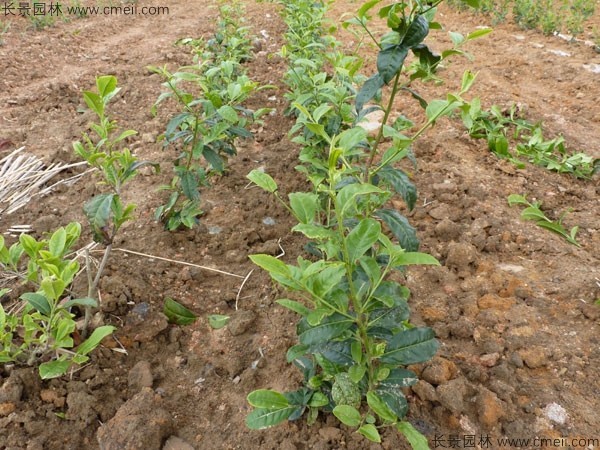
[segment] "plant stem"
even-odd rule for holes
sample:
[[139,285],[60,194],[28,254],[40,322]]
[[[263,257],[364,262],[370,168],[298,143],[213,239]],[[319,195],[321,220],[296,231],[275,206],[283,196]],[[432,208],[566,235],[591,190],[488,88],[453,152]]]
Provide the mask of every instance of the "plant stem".
[[391,113],[392,108],[394,100],[399,88],[398,88],[401,71],[401,67],[397,73],[395,77],[393,86],[385,113],[377,136],[369,157],[369,159],[365,168],[365,181],[369,183],[370,176],[369,171],[377,152],[380,143],[383,137],[384,128]]
[[[88,280],[88,297],[97,299],[97,290],[99,282],[108,260],[110,254],[112,249],[112,241],[105,249],[104,254],[97,271],[96,274],[92,282],[90,258],[89,255],[89,250],[86,250],[86,265]],[[84,324],[82,333],[84,338],[86,337],[91,316],[91,307],[86,306]]]

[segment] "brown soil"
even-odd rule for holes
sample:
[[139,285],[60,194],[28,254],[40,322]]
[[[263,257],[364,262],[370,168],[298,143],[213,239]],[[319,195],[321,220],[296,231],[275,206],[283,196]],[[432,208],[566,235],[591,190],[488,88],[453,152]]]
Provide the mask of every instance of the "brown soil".
[[[290,262],[302,251],[302,239],[291,233],[292,219],[270,196],[247,188],[246,173],[261,165],[279,181],[285,193],[305,187],[301,176],[294,171],[298,150],[285,138],[292,122],[282,114],[285,105],[281,80],[286,63],[275,55],[282,44],[283,27],[276,4],[247,2],[247,21],[256,35],[263,29],[269,36],[249,66],[250,75],[263,84],[274,84],[277,89],[257,94],[249,107],[276,106],[252,142],[242,144],[227,173],[204,192],[206,212],[198,229],[169,233],[153,220],[153,211],[166,197],[155,188],[169,179],[172,154],[155,142],[175,107],[162,107],[154,118],[149,109],[159,93],[161,80],[146,68],[151,65],[175,67],[190,63],[189,50],[172,45],[178,38],[210,36],[218,12],[212,1],[169,1],[169,16],[99,16],[77,19],[35,33],[24,19],[14,19],[0,50],[0,157],[21,146],[46,161],[74,161],[71,146],[92,119],[81,100],[81,90],[92,88],[96,74],[115,74],[123,89],[110,108],[122,126],[140,131],[132,146],[141,158],[162,163],[161,175],[143,174],[132,185],[129,199],[138,203],[137,220],[124,228],[116,247],[224,270],[238,277],[115,251],[100,287],[106,320],[118,327],[116,337],[94,353],[90,364],[70,376],[41,382],[34,368],[0,367],[0,449],[159,449],[164,448],[229,449],[407,449],[407,443],[393,432],[384,432],[384,445],[371,444],[330,417],[322,417],[311,428],[302,420],[259,432],[245,429],[246,395],[256,388],[295,389],[300,375],[285,360],[286,349],[295,342],[295,317],[273,302],[284,294],[259,269],[254,271],[240,292],[243,277],[254,268],[246,256],[255,253],[281,254]],[[418,229],[423,248],[441,260],[442,267],[412,269],[408,275],[414,322],[434,327],[442,346],[436,359],[416,368],[423,381],[407,392],[411,405],[409,420],[429,437],[432,448],[436,434],[447,447],[451,435],[461,436],[459,448],[468,443],[462,436],[531,438],[600,438],[600,345],[599,332],[600,308],[592,304],[600,295],[598,182],[577,180],[532,166],[519,170],[490,154],[484,142],[469,139],[458,121],[443,120],[415,148],[419,169],[413,172],[421,200],[410,219]],[[600,58],[590,47],[501,24],[492,35],[468,45],[474,61],[458,60],[442,73],[448,84],[421,89],[428,99],[455,90],[465,67],[480,73],[471,94],[481,97],[485,106],[523,104],[531,121],[543,120],[548,135],[563,134],[569,146],[600,157],[600,74],[590,71]],[[72,186],[60,186],[50,196],[38,197],[16,213],[0,217],[1,233],[18,224],[31,224],[35,236],[75,220],[83,222],[82,204],[98,191],[97,177],[89,175]],[[541,201],[552,218],[571,207],[566,224],[580,226],[578,249],[553,234],[519,218],[519,208],[508,208],[506,197],[516,192]],[[201,317],[193,326],[169,326],[161,312],[165,297],[175,298]],[[468,33],[488,19],[443,8],[439,19],[448,29]],[[205,317],[215,313],[231,315],[231,324],[220,330],[211,330]],[[337,0],[330,16],[335,20],[358,4]],[[412,118],[417,111],[411,102],[400,101],[397,108]],[[437,32],[430,41],[441,50],[447,39]],[[561,423],[553,403],[563,408],[568,417]],[[350,47],[352,36],[339,34]],[[84,279],[74,286],[84,292]],[[275,225],[262,222],[269,216]]]

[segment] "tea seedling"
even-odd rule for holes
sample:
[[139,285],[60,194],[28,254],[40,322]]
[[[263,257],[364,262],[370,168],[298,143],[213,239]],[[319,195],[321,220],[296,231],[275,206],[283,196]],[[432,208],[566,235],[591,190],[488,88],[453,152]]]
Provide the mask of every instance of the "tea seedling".
[[[38,241],[26,234],[21,235],[18,242],[9,247],[5,246],[4,238],[0,235],[0,269],[19,274],[22,267],[26,267],[25,283],[34,286],[36,290],[24,293],[19,297],[24,302],[16,303],[7,312],[0,304],[0,363],[12,362],[28,365],[38,365],[41,378],[54,378],[65,374],[73,364],[83,364],[89,359],[88,354],[98,346],[103,338],[112,333],[115,328],[111,326],[97,327],[88,339],[76,346],[74,338],[76,327],[75,316],[71,311],[73,307],[94,307],[98,305],[94,298],[71,298],[70,286],[79,269],[79,263],[73,259],[68,259],[68,255],[80,235],[81,228],[78,223],[71,223],[67,227],[56,230],[49,238]],[[1,289],[0,296],[8,293],[9,289]]]
[[525,205],[526,207],[521,214],[521,218],[524,220],[534,220],[538,226],[545,228],[561,236],[570,243],[579,247],[581,246],[576,240],[576,235],[580,227],[576,226],[567,231],[563,226],[562,222],[567,213],[563,213],[557,221],[553,221],[543,214],[540,208],[542,203],[540,202],[529,203],[523,195],[513,194],[508,197],[508,202],[510,206],[519,205]]
[[[549,140],[545,139],[541,122],[536,124],[520,117],[517,106],[513,104],[508,111],[504,111],[495,105],[488,110],[482,110],[480,100],[476,97],[472,102],[463,104],[461,108],[462,120],[472,138],[485,138],[491,151],[498,156],[509,160],[520,168],[526,167],[520,157],[525,158],[532,163],[560,173],[568,173],[578,178],[590,178],[599,170],[600,160],[581,152],[574,152],[567,149],[561,136]],[[510,148],[511,140],[517,140],[515,149]]]
[[[264,108],[253,112],[242,105],[260,87],[245,75],[240,59],[246,56],[246,44],[250,42],[245,28],[236,28],[229,7],[221,7],[221,13],[227,15],[227,19],[221,21],[215,37],[196,50],[202,57],[202,62],[193,66],[183,67],[173,74],[165,68],[149,68],[166,79],[163,85],[167,90],[158,97],[154,107],[169,97],[178,103],[182,111],[170,120],[163,136],[165,146],[175,147],[179,153],[174,163],[175,175],[170,184],[160,188],[171,192],[168,202],[156,210],[156,218],[163,221],[167,229],[172,231],[184,226],[191,228],[198,223],[198,218],[202,213],[199,188],[209,185],[210,176],[225,173],[228,158],[237,154],[236,141],[241,138],[252,138],[249,127],[269,110]],[[197,46],[201,41],[194,41]]]
[[[134,204],[124,204],[122,199],[123,187],[135,177],[139,168],[150,164],[158,170],[158,166],[147,162],[139,161],[124,144],[127,138],[136,134],[132,129],[119,132],[116,122],[107,116],[106,109],[108,104],[120,90],[117,86],[117,79],[113,76],[101,76],[96,79],[97,92],[85,91],[83,97],[86,104],[96,115],[98,122],[90,125],[95,137],[83,133],[83,142],[74,142],[73,147],[75,153],[88,162],[90,166],[99,170],[103,179],[102,183],[108,187],[109,192],[97,195],[86,203],[83,208],[92,230],[94,241],[106,245],[103,257],[93,280],[90,279],[88,296],[95,298],[98,284],[111,251],[114,238],[124,223],[133,219]],[[86,326],[89,319],[89,309],[86,313]],[[88,273],[91,278],[91,268],[88,263]]]
[[[438,120],[463,104],[459,94],[449,94],[446,99],[427,102],[408,85],[416,79],[433,80],[442,57],[436,56],[423,42],[431,28],[436,27],[433,17],[436,3],[427,6],[416,3],[411,10],[403,2],[383,7],[378,14],[387,21],[391,32],[378,41],[368,27],[368,12],[380,2],[372,1],[362,6],[352,23],[362,26],[379,48],[376,74],[366,80],[358,91],[347,81],[356,77],[360,61],[334,56],[335,52],[317,52],[309,62],[303,56],[306,48],[335,48],[335,41],[320,38],[321,22],[309,19],[314,34],[305,37],[303,25],[307,19],[323,17],[323,3],[284,1],[290,38],[283,55],[288,55],[292,66],[286,79],[291,87],[292,111],[298,119],[291,132],[296,142],[302,145],[300,169],[313,184],[313,192],[293,192],[283,197],[275,180],[262,171],[254,170],[247,176],[251,181],[276,197],[299,222],[293,229],[310,240],[306,250],[315,258],[298,257],[296,264],[288,264],[270,255],[252,255],[251,260],[269,273],[272,279],[295,295],[276,302],[301,316],[297,329],[299,343],[288,350],[286,358],[300,369],[304,378],[304,386],[294,392],[282,393],[262,389],[248,394],[248,401],[255,409],[247,418],[247,426],[256,429],[268,427],[286,420],[298,420],[306,411],[309,424],[315,421],[319,411],[331,412],[343,423],[373,442],[381,442],[379,429],[392,426],[405,435],[415,448],[427,448],[426,440],[405,418],[409,405],[400,388],[413,385],[419,379],[405,366],[431,359],[438,345],[432,330],[409,324],[408,288],[390,278],[392,272],[417,264],[440,264],[432,256],[419,252],[415,231],[398,211],[386,207],[394,194],[401,194],[409,210],[414,207],[417,192],[407,174],[393,165],[410,155],[410,145]],[[395,96],[406,93],[416,98],[425,110],[426,123],[410,137],[402,133],[413,125],[407,118],[390,118]],[[381,109],[385,116],[375,138],[357,124],[373,109]],[[324,61],[337,63],[333,68],[334,76],[319,78]],[[410,51],[419,59],[419,67],[404,68],[404,60]],[[474,76],[467,72],[463,79],[461,94],[474,82]],[[392,91],[384,102],[382,88],[389,83]],[[383,230],[388,227],[393,242]]]

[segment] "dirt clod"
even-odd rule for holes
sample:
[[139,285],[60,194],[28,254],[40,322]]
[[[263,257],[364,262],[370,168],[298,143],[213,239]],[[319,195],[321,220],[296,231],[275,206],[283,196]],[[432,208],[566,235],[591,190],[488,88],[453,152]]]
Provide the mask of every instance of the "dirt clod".
[[130,393],[135,393],[140,392],[142,388],[147,387],[152,387],[153,381],[153,375],[151,369],[151,364],[147,361],[139,361],[130,371],[128,377],[128,385]]

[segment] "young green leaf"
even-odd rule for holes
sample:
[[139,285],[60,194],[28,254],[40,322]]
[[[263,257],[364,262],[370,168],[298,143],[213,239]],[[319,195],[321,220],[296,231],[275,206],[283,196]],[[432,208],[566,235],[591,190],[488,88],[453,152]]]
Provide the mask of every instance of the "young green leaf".
[[349,261],[354,262],[358,260],[362,256],[377,242],[381,232],[381,226],[378,221],[371,219],[362,219],[359,223],[348,235],[345,240],[345,244]]
[[414,427],[412,424],[406,421],[403,421],[397,424],[397,428],[406,438],[409,442],[413,450],[429,450],[428,442],[426,437],[416,429]]
[[358,430],[359,433],[368,439],[373,442],[380,443],[381,441],[381,437],[375,425],[371,424],[366,424],[361,426]]
[[291,415],[298,407],[295,405],[290,405],[285,407],[274,409],[276,408],[267,408],[269,409],[260,408],[253,410],[246,418],[246,424],[249,429],[258,430],[274,426],[288,419]]
[[348,405],[337,405],[333,410],[333,414],[344,424],[351,427],[357,427],[361,422],[361,414],[357,409],[352,406]]
[[273,193],[277,191],[278,187],[276,183],[271,176],[266,173],[256,169],[253,169],[247,176],[248,179],[264,190],[268,192]]
[[220,329],[227,325],[230,321],[230,317],[225,315],[213,314],[215,315],[209,315],[208,317],[209,325],[214,329]]
[[170,322],[179,325],[188,325],[193,323],[198,317],[188,309],[176,301],[170,298],[165,298],[163,312]]
[[35,309],[46,316],[49,316],[51,312],[51,308],[50,304],[45,296],[41,294],[37,293],[25,293],[20,296],[21,299],[25,300]]
[[307,307],[300,303],[296,301],[288,299],[280,299],[275,302],[303,316],[307,316],[310,311]]
[[43,363],[39,367],[39,374],[42,379],[49,379],[58,377],[64,375],[68,370],[71,364],[71,362],[67,360],[57,360]]
[[87,339],[81,344],[79,346],[76,351],[77,355],[87,355],[98,346],[105,337],[113,333],[117,328],[113,326],[104,325],[95,329],[88,339]]
[[269,409],[280,409],[289,406],[289,402],[284,395],[278,392],[272,390],[260,389],[252,392],[247,396],[247,400],[250,405],[256,408]]
[[367,402],[369,406],[382,420],[390,422],[394,422],[397,420],[397,416],[375,392],[371,391],[367,393]]

